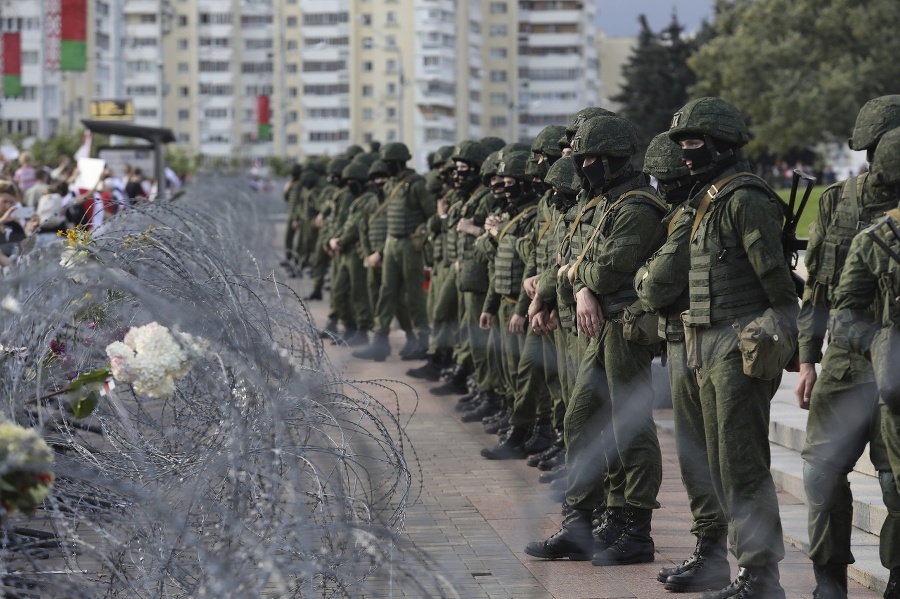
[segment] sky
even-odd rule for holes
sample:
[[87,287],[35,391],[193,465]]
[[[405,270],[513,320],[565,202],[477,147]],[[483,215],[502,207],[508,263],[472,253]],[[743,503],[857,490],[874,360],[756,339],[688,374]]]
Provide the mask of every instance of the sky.
[[681,24],[690,32],[698,29],[702,20],[712,21],[714,0],[595,0],[598,8],[597,24],[611,37],[630,36],[637,35],[640,29],[637,16],[645,13],[652,31],[659,31],[669,23],[674,9]]

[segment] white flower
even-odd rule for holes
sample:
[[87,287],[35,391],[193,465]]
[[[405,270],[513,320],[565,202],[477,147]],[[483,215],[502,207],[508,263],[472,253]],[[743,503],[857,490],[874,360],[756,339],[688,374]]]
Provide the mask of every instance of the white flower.
[[51,469],[53,460],[52,452],[46,443],[34,429],[26,428],[7,421],[0,423],[0,477],[14,471],[41,472],[46,472]]
[[147,325],[130,329],[122,342],[115,342],[109,345],[106,350],[110,360],[111,372],[116,380],[132,383],[136,392],[152,397],[158,397],[172,394],[175,389],[175,380],[187,374],[191,366],[190,359],[206,354],[208,343],[204,340],[180,332],[178,341],[166,327],[154,322]]
[[21,313],[21,305],[17,299],[12,294],[8,294],[0,303],[0,309],[12,313],[16,314]]

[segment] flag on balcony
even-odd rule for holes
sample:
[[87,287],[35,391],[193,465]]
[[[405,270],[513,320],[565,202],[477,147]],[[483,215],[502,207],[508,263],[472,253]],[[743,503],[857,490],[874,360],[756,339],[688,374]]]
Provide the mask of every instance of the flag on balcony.
[[258,133],[258,141],[271,141],[270,111],[270,107],[269,96],[265,95],[260,95],[257,99]]
[[66,71],[85,71],[87,60],[87,13],[86,0],[61,0],[60,69]]
[[23,94],[21,80],[21,34],[17,32],[2,33],[2,74],[3,96],[8,97],[21,97]]

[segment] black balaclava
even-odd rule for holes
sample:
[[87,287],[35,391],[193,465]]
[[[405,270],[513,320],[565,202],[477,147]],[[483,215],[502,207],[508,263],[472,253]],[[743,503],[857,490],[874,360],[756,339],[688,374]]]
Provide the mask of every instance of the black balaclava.
[[555,189],[550,199],[551,202],[560,212],[564,213],[577,203],[577,194],[574,194]]
[[596,190],[607,191],[611,189],[633,177],[634,169],[630,162],[630,157],[613,157],[599,156],[592,164],[585,166],[582,158],[582,171],[591,189]]
[[351,193],[357,196],[363,192],[364,188],[364,182],[354,179],[348,179],[347,182],[347,186]]
[[704,134],[703,139],[704,143],[701,147],[692,149],[682,149],[682,159],[692,163],[691,176],[694,182],[703,184],[711,182],[723,172],[736,165],[739,159],[739,147]]
[[659,189],[667,203],[672,205],[676,205],[685,201],[690,197],[690,193],[693,187],[693,183],[689,177],[684,177],[675,180],[664,182],[659,180]]
[[456,169],[453,180],[454,187],[460,191],[465,196],[469,196],[473,192],[480,182],[480,175],[479,170],[468,163],[465,164],[469,167],[464,170]]
[[390,177],[396,177],[403,169],[405,165],[404,163],[397,161],[389,160],[384,161]]

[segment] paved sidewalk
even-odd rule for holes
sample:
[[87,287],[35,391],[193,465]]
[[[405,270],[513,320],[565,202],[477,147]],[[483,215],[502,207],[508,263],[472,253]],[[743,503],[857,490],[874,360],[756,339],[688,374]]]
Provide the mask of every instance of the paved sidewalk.
[[[690,514],[675,455],[674,439],[668,434],[660,433],[665,473],[659,499],[662,506],[654,515],[653,532],[657,554],[655,563],[620,567],[593,567],[590,562],[544,561],[526,556],[523,551],[526,542],[545,538],[557,530],[561,519],[559,504],[548,497],[548,486],[538,483],[538,472],[521,461],[490,461],[479,456],[479,449],[496,444],[496,436],[485,434],[478,423],[462,424],[453,410],[456,397],[435,397],[428,392],[430,385],[407,377],[404,371],[421,363],[400,361],[396,354],[405,339],[395,330],[390,337],[395,353],[383,363],[355,360],[347,348],[325,343],[333,362],[348,380],[393,379],[403,384],[392,385],[398,394],[401,415],[415,413],[406,429],[414,448],[423,476],[421,497],[410,509],[405,534],[420,548],[428,552],[442,572],[454,581],[462,599],[543,598],[570,599],[655,598],[671,596],[699,597],[691,594],[677,595],[665,591],[655,579],[658,568],[679,563],[693,551],[694,539],[690,534]],[[790,599],[810,598],[814,584],[811,564],[804,554],[787,545],[785,559],[781,565],[782,582]],[[310,302],[309,307],[319,326],[324,326],[328,295],[324,301]],[[851,598],[878,598],[879,594],[851,582]],[[307,280],[292,280],[292,285],[306,292]],[[658,419],[671,419],[671,410],[657,410]],[[800,501],[782,492],[780,501],[796,504]],[[382,392],[386,405],[393,406],[396,398]],[[387,590],[374,596],[392,596]]]

